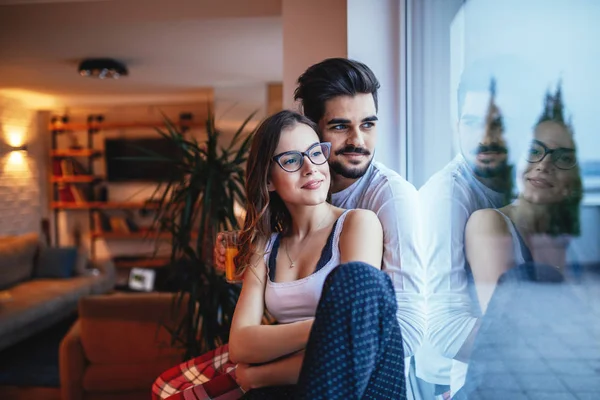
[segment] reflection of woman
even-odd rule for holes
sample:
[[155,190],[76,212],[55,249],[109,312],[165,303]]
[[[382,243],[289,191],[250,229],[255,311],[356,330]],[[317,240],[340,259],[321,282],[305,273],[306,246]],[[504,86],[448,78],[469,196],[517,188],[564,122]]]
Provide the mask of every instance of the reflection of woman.
[[[243,230],[240,234],[240,249],[236,261],[239,274],[243,274],[243,284],[232,322],[229,345],[229,359],[237,364],[236,381],[246,393],[244,398],[340,398],[401,398],[405,391],[404,387],[402,338],[396,316],[396,299],[390,278],[379,269],[382,262],[383,232],[377,216],[369,210],[343,210],[326,202],[330,185],[329,158],[330,143],[319,143],[316,125],[302,115],[289,111],[282,111],[265,120],[256,132],[248,159],[246,184],[247,212]],[[275,325],[260,325],[266,308],[279,323]]]
[[562,100],[559,88],[555,96],[547,96],[544,111],[534,131],[534,137],[530,145],[526,158],[527,164],[520,178],[522,188],[517,201],[502,208],[481,210],[473,214],[468,221],[465,233],[465,246],[467,259],[472,271],[481,311],[485,312],[499,277],[510,268],[531,261],[551,265],[560,270],[564,267],[566,250],[567,236],[579,234],[579,222],[578,213],[582,187],[571,128],[566,124],[562,115]]

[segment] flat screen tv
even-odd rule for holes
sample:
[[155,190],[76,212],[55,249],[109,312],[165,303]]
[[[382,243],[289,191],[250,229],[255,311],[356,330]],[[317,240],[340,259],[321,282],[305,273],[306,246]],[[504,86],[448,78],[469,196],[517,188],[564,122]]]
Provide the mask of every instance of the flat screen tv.
[[145,161],[138,158],[150,156],[143,149],[162,155],[171,159],[179,159],[181,156],[181,150],[169,140],[162,138],[141,138],[137,139],[105,139],[105,152],[107,175],[106,179],[110,182],[125,182],[129,181],[152,182],[162,182],[170,180],[174,177],[181,178],[181,172],[174,168],[173,164],[168,162]]

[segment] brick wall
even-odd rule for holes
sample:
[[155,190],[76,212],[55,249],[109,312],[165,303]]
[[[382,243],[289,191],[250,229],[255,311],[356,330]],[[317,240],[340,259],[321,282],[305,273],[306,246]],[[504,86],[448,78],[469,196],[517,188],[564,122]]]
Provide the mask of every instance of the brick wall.
[[[34,231],[39,232],[42,215],[42,207],[40,177],[44,171],[43,144],[38,134],[38,112],[28,109],[24,103],[20,100],[0,95],[0,235],[20,234]],[[28,148],[27,152],[20,152],[11,151],[11,145],[27,144]]]

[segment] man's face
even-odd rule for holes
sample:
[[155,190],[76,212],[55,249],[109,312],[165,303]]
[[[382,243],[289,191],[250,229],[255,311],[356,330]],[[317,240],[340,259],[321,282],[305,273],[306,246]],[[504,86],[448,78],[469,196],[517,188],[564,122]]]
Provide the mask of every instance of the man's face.
[[467,92],[458,124],[458,131],[460,140],[461,152],[477,176],[484,178],[492,178],[500,176],[506,171],[508,163],[508,151],[501,124],[501,112],[495,104],[490,105],[490,94],[486,92]]
[[325,112],[323,117],[319,122],[319,127],[322,133],[322,141],[331,142],[331,155],[328,163],[333,172],[346,178],[357,179],[364,175],[373,158],[377,134],[377,123],[376,108],[372,94],[358,94],[354,96],[339,96],[328,100],[325,104]]

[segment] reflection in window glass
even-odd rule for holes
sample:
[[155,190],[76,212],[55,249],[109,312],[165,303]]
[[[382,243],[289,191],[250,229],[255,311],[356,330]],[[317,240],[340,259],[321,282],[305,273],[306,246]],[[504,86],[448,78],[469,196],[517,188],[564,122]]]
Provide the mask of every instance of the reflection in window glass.
[[[408,364],[408,396],[415,399],[593,399],[600,390],[600,151],[600,138],[595,131],[599,116],[594,110],[600,83],[594,72],[600,70],[600,53],[594,49],[600,36],[600,2],[592,0],[479,0],[457,1],[426,0],[411,3],[412,76],[412,123],[416,154],[423,154],[424,163],[414,162],[415,183],[419,189],[420,219],[419,249],[425,280],[427,331],[422,343]],[[440,143],[447,143],[451,131],[452,155]]]

